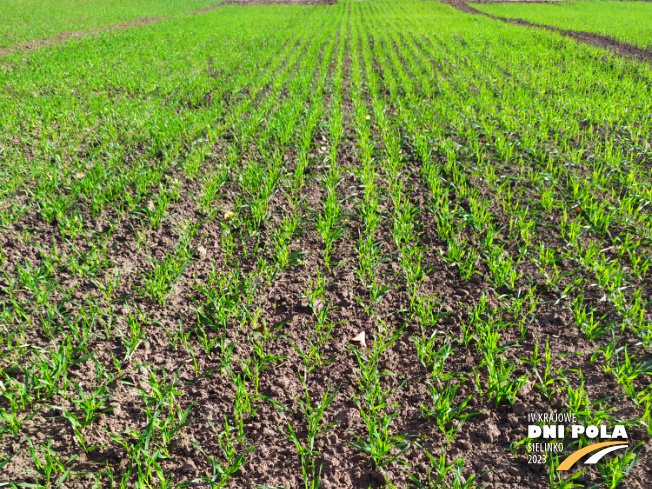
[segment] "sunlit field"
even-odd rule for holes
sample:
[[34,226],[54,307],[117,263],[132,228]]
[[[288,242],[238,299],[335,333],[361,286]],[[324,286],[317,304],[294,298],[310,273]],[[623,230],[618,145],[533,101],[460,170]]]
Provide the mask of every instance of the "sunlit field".
[[[44,2],[2,4],[24,21],[0,21],[5,47],[75,29],[93,32],[33,49],[16,48],[0,57],[0,486],[46,488],[459,488],[648,488],[652,482],[650,465],[652,344],[650,271],[652,228],[652,70],[650,65],[546,31],[465,13],[440,2],[381,0],[304,5],[229,4],[206,11],[216,1],[103,1],[108,17],[92,2],[69,2],[68,14],[49,15]],[[591,425],[613,431],[618,424],[627,432],[626,447],[588,466],[581,460],[569,471],[556,470],[566,456],[593,443],[613,441],[583,433]],[[572,416],[583,434],[558,440],[527,438],[534,412]],[[499,14],[537,12],[536,22],[545,24],[544,9],[579,9],[575,3],[563,6],[477,6]],[[166,18],[115,30],[115,24],[151,16]],[[563,443],[560,452],[538,452],[533,443]],[[644,47],[644,34],[620,38]],[[617,8],[602,1],[594,12]]]

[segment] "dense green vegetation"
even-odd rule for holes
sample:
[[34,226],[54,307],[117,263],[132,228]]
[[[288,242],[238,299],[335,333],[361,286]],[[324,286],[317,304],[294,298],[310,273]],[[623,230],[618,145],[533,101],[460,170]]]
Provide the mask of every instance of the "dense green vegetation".
[[[168,488],[193,481],[201,487],[318,487],[326,480],[349,487],[480,487],[487,478],[530,487],[615,487],[632,472],[645,483],[640,447],[652,434],[652,332],[650,310],[652,68],[549,32],[529,29],[463,13],[434,1],[346,1],[327,6],[228,6],[201,15],[181,16],[138,28],[106,32],[35,51],[0,57],[0,464],[10,482],[35,486]],[[536,412],[573,412],[582,424],[623,423],[632,431],[631,448],[580,474],[560,476],[555,457],[547,457],[543,471],[527,471],[525,420],[504,438],[460,449],[460,438],[477,440],[488,423],[505,419],[529,387]],[[34,433],[49,425],[66,435],[49,443]],[[514,482],[512,466],[526,475]]]
[[3,0],[0,4],[0,48],[7,48],[24,41],[49,38],[65,31],[84,31],[145,17],[166,17],[194,11],[219,3],[219,0]]
[[523,19],[534,23],[548,25],[563,29],[596,33],[609,36],[621,41],[636,45],[642,48],[649,48],[652,44],[652,3],[646,2],[624,1],[626,2],[598,0],[594,1],[576,1],[532,4],[517,3],[473,4],[474,8],[500,17]]

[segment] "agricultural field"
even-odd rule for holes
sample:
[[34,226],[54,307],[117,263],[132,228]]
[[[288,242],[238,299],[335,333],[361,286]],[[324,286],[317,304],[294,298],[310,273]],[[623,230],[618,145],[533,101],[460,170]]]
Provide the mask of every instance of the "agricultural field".
[[54,38],[64,39],[72,34],[77,34],[119,23],[127,23],[131,22],[142,23],[154,20],[158,18],[185,14],[219,4],[219,0],[41,0],[3,0],[0,4],[0,53],[19,44],[30,41],[37,46],[39,42]]
[[644,1],[597,1],[576,1],[549,3],[531,3],[527,5],[520,3],[498,3],[472,4],[474,8],[496,16],[515,19],[520,19],[535,23],[556,27],[561,29],[595,33],[602,35],[649,50],[652,44],[652,3]]
[[[34,49],[16,49],[0,59],[0,488],[362,488],[648,488],[652,482],[652,290],[649,279],[652,237],[652,66],[545,30],[503,22],[434,1],[403,0],[342,1],[292,5],[231,3],[193,15],[179,14],[130,28],[108,29]],[[556,469],[573,453],[610,440],[621,448],[588,465],[585,458],[566,471]],[[536,427],[549,424],[538,413],[572,419],[562,439],[535,438]],[[164,0],[139,3],[143,9],[172,9]],[[36,27],[14,39],[38,39],[44,32]],[[551,452],[535,443],[555,444]]]

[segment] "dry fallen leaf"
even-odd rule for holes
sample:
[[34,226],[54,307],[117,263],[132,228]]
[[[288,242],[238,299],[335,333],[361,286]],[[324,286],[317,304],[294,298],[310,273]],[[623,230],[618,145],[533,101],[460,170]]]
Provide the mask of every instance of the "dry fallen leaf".
[[265,328],[264,324],[262,324],[257,328],[254,330],[264,336],[265,332]]
[[84,178],[85,174],[80,172],[81,173],[76,173],[75,176],[77,179],[81,179]]
[[363,331],[353,338],[349,340],[351,344],[356,342],[359,343],[362,347],[366,347],[365,336],[365,332]]

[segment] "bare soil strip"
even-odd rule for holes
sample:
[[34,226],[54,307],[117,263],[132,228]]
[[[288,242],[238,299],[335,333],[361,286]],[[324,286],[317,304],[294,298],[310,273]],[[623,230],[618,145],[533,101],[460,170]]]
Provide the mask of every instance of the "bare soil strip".
[[443,2],[461,11],[472,14],[482,15],[492,19],[510,23],[517,25],[544,29],[562,34],[581,42],[602,48],[606,48],[619,55],[633,57],[646,62],[652,63],[652,52],[614,39],[612,37],[593,33],[580,31],[566,30],[547,25],[533,23],[525,20],[495,16],[475,9],[466,2],[462,0],[443,0]]
[[32,50],[49,46],[60,43],[72,38],[79,38],[104,32],[114,30],[127,29],[153,23],[168,18],[166,17],[142,17],[128,22],[124,22],[86,31],[66,31],[49,38],[32,40],[20,43],[8,48],[4,48],[0,49],[0,56],[8,55],[15,52]]
[[[143,17],[134,20],[85,31],[66,31],[49,38],[32,40],[20,43],[8,48],[0,48],[0,57],[2,57],[16,52],[27,51],[46,47],[60,43],[72,38],[80,38],[108,31],[132,28],[160,21],[169,17]],[[329,5],[336,4],[338,0],[226,0],[226,1],[192,12],[191,15],[203,14],[223,7],[227,5],[269,5],[273,4],[296,5]]]
[[190,13],[193,14],[193,15],[207,13],[207,12],[221,8],[229,2],[224,2],[222,3],[216,4]]

